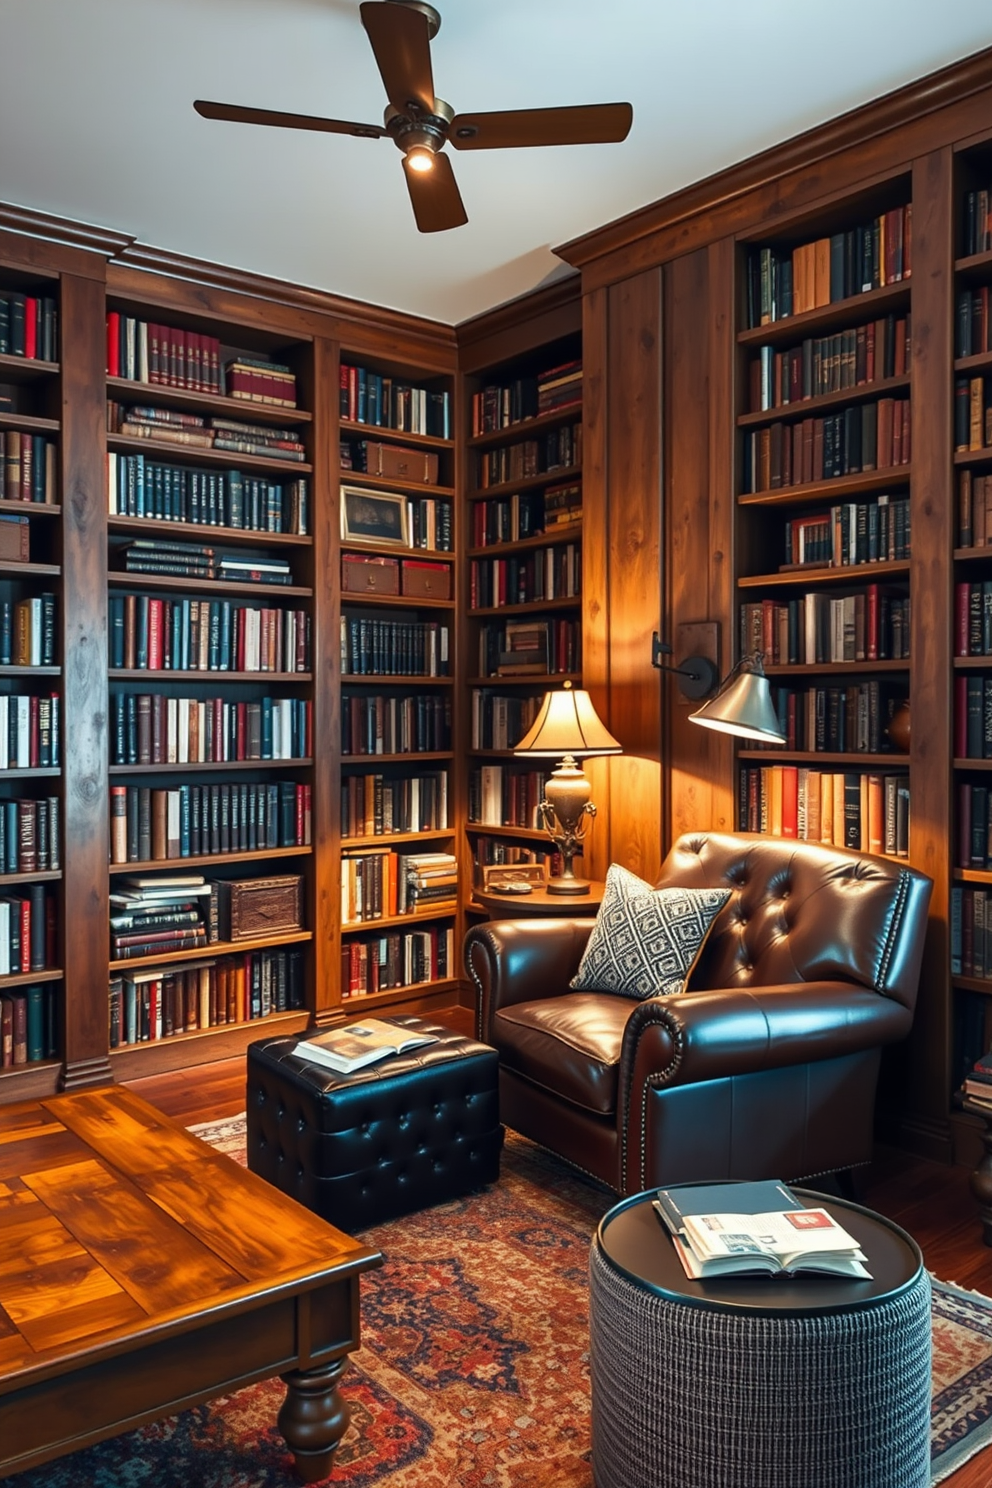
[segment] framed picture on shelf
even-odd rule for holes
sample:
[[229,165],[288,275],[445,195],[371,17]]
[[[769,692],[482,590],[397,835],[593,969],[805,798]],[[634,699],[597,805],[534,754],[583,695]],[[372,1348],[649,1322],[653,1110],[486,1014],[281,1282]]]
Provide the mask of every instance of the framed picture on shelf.
[[538,863],[485,865],[481,867],[481,887],[484,891],[498,893],[507,890],[508,885],[529,885],[531,889],[544,889],[548,876],[546,861]]
[[378,492],[343,484],[341,488],[341,511],[342,537],[346,540],[361,540],[409,547],[408,498],[404,495]]

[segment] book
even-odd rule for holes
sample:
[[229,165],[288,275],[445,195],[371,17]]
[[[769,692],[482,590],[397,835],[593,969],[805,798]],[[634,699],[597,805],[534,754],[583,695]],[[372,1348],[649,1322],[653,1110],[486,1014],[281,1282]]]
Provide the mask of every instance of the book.
[[864,1254],[856,1241],[824,1208],[799,1208],[755,1213],[719,1212],[683,1215],[684,1234],[673,1235],[673,1241],[687,1275],[695,1279],[759,1271],[771,1275],[787,1275],[809,1270],[870,1280]]
[[671,1233],[685,1238],[684,1217],[722,1211],[730,1200],[736,1212],[759,1213],[775,1210],[798,1210],[804,1207],[782,1180],[770,1179],[753,1181],[682,1184],[656,1190],[654,1205],[656,1211]]
[[369,1019],[359,1023],[352,1024],[340,1030],[335,1029],[298,1042],[293,1052],[298,1056],[327,1067],[339,1073],[349,1073],[396,1054],[437,1041],[435,1035],[423,1033],[375,1019]]

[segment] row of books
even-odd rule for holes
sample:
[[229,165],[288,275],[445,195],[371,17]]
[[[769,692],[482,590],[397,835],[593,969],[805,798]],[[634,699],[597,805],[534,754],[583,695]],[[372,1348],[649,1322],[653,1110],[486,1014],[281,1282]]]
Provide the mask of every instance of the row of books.
[[781,602],[770,599],[743,603],[740,608],[740,654],[751,657],[760,652],[764,665],[808,665],[847,662],[908,659],[910,639],[910,597],[890,593],[879,585],[871,584],[855,594],[834,597],[817,592]]
[[0,354],[18,356],[31,360],[58,361],[58,308],[53,297],[42,295],[33,295],[7,290],[0,297]]
[[955,787],[955,839],[956,867],[986,871],[992,866],[992,792],[987,785],[958,780]]
[[449,392],[413,385],[368,369],[342,362],[340,366],[340,417],[346,421],[446,439],[451,439],[451,409]]
[[511,750],[524,736],[535,720],[542,703],[541,697],[527,697],[499,695],[488,689],[473,689],[471,696],[471,749]]
[[954,654],[958,657],[992,655],[992,581],[962,581],[955,584]]
[[41,435],[10,429],[0,430],[0,470],[3,474],[0,495],[4,500],[40,504],[58,504],[57,448],[54,442]]
[[342,733],[342,751],[349,756],[387,755],[443,751],[451,749],[451,697],[419,693],[411,696],[344,694],[341,699]]
[[[168,876],[127,875],[116,879],[110,895],[110,947],[112,961],[166,955],[236,938],[234,901],[241,887],[225,879],[207,881],[200,873]],[[300,880],[297,875],[278,882],[288,884],[299,900]]]
[[174,968],[160,967],[112,976],[109,989],[109,1045],[112,1049],[219,1026],[246,1023],[276,1012],[304,1007],[304,974],[303,951],[297,948],[274,948],[198,961]]
[[454,926],[431,925],[419,930],[390,932],[370,937],[349,936],[341,945],[341,995],[344,1000],[373,994],[377,992],[437,981],[455,974]]
[[581,483],[565,482],[549,486],[544,490],[516,493],[504,497],[480,499],[473,502],[471,546],[479,548],[517,541],[541,534],[580,519],[582,514]]
[[136,670],[268,672],[287,673],[310,671],[311,639],[310,615],[304,610],[239,605],[228,600],[164,599],[132,593],[109,596],[110,667]]
[[471,559],[469,575],[470,607],[484,609],[565,598],[578,598],[581,590],[581,545],[571,542],[527,552],[518,557],[478,558]]
[[26,797],[0,802],[0,873],[9,875],[61,869],[61,822],[59,797],[52,796],[35,799]]
[[985,252],[992,248],[992,217],[990,217],[990,193],[988,187],[966,190],[964,197],[962,252],[965,257]]
[[800,690],[778,687],[772,688],[772,698],[781,727],[786,736],[786,748],[793,750],[838,753],[877,753],[889,748],[886,728],[900,700],[875,678],[865,682],[837,687],[811,687]]
[[111,763],[116,766],[242,762],[257,760],[303,759],[312,755],[312,702],[307,699],[265,697],[250,701],[229,701],[221,697],[201,698],[115,692],[111,692]]
[[835,414],[788,423],[779,422],[745,433],[742,490],[747,495],[860,473],[909,465],[911,458],[911,429],[909,398],[882,398],[877,401],[851,405]]
[[289,781],[274,783],[187,784],[162,790],[143,786],[110,785],[110,860],[112,864],[243,853],[310,845],[312,828],[311,785]]
[[458,887],[457,862],[452,853],[397,853],[384,848],[371,851],[343,853],[341,861],[341,914],[343,926],[410,913],[447,912],[456,908]]
[[992,759],[992,675],[969,673],[954,675],[953,743],[954,757],[960,759]]
[[124,561],[123,566],[125,572],[177,577],[190,577],[221,582],[261,583],[287,585],[292,584],[292,573],[289,561],[266,554],[244,552],[230,553],[219,552],[211,546],[153,538],[149,539],[134,539],[122,545],[117,551]]
[[[557,851],[549,847],[545,849],[525,846],[508,841],[505,837],[490,837],[483,834],[475,838],[473,855],[476,872],[487,866],[515,866],[523,864],[544,864],[549,876],[561,873],[562,857]],[[581,855],[576,860],[577,864],[581,862]]]
[[967,468],[958,471],[956,540],[959,547],[966,548],[992,546],[992,476],[980,475]]
[[992,981],[992,898],[985,888],[955,885],[951,889],[950,924],[950,958],[952,975],[962,976]]
[[57,988],[50,983],[5,991],[0,999],[0,1067],[9,1068],[56,1059],[58,1055],[57,1006]]
[[547,618],[482,624],[479,631],[479,676],[535,676],[574,673],[581,670],[581,621],[566,617]]
[[44,884],[27,884],[21,893],[0,896],[0,976],[23,974],[47,969],[57,964],[56,943],[56,903],[53,895],[47,893]]
[[341,653],[341,671],[344,676],[410,676],[443,677],[450,674],[450,633],[448,624],[443,622],[408,620],[387,620],[367,615],[348,613],[342,615],[340,629]]
[[869,501],[834,504],[826,512],[811,518],[787,520],[784,525],[784,559],[782,567],[819,566],[839,567],[908,560],[911,554],[911,523],[909,498],[883,494]]
[[2,693],[0,697],[0,770],[59,767],[61,761],[61,700],[57,693],[42,695],[19,695]]
[[957,452],[979,451],[992,445],[992,380],[982,377],[955,377],[954,392],[954,444]]
[[578,359],[572,359],[534,374],[517,377],[508,382],[487,384],[472,396],[472,436],[498,431],[542,414],[579,404],[582,398],[582,362]]
[[793,765],[756,766],[740,768],[738,822],[741,831],[755,831],[903,858],[909,854],[910,800],[908,776],[853,771],[829,772]]
[[983,285],[978,288],[964,288],[958,291],[956,302],[955,341],[955,357],[962,358],[982,354],[992,349],[992,326],[990,322],[990,285]]
[[122,516],[264,532],[306,535],[309,527],[309,488],[306,476],[283,482],[235,469],[221,470],[172,465],[149,459],[142,453],[107,452],[108,479],[108,508],[110,516]]
[[452,504],[449,499],[430,497],[407,496],[406,501],[406,545],[411,548],[445,552],[453,552]]
[[581,424],[576,422],[545,431],[542,436],[479,452],[477,459],[477,489],[484,489],[579,465],[581,461]]
[[854,227],[790,249],[752,248],[747,253],[747,323],[752,328],[833,303],[910,277],[912,265],[912,203],[906,203]]
[[[992,1047],[992,999],[983,991],[956,989],[952,1006],[952,1085],[959,1088],[959,1093],[963,1094],[963,1082],[971,1076],[978,1061],[982,1059]],[[951,908],[952,939],[955,909],[954,891],[952,887]],[[961,975],[960,970],[955,970],[952,963],[952,975]]]
[[106,368],[108,376],[205,393],[222,394],[223,388],[219,339],[209,334],[141,320],[111,309],[106,316]]
[[501,765],[484,765],[470,771],[468,794],[468,820],[481,825],[503,826],[508,825],[529,828],[543,827],[539,809],[550,772],[546,770],[512,770]]
[[390,778],[378,773],[344,774],[341,786],[341,838],[362,838],[400,833],[433,831],[448,828],[449,778],[446,770],[435,770],[412,776]]
[[911,318],[908,312],[904,315],[891,314],[849,329],[823,336],[806,338],[796,347],[782,351],[771,345],[761,347],[748,368],[749,408],[752,413],[764,411],[905,374],[909,365],[911,338]]
[[17,601],[0,600],[0,665],[35,666],[51,666],[56,664],[56,599],[54,593],[47,592]]
[[111,435],[259,457],[280,462],[303,462],[306,458],[305,447],[299,438],[299,431],[292,428],[276,428],[217,415],[198,415],[148,405],[126,405],[113,400],[107,400],[107,431]]

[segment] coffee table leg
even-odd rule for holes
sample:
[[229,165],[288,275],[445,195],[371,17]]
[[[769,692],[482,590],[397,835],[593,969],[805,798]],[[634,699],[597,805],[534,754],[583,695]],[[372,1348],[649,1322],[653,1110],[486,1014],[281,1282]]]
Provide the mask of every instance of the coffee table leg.
[[295,1371],[281,1377],[289,1388],[278,1417],[278,1427],[293,1454],[297,1473],[304,1483],[318,1482],[330,1474],[334,1452],[349,1423],[349,1410],[338,1391],[338,1385],[347,1365],[347,1357],[320,1368],[304,1371]]

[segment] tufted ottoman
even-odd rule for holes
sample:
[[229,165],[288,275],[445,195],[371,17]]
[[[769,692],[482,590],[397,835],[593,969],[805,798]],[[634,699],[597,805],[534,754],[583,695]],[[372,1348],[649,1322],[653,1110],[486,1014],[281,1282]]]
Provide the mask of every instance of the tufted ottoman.
[[399,1016],[384,1021],[434,1034],[437,1041],[345,1075],[295,1056],[297,1037],[279,1037],[252,1043],[247,1050],[247,1144],[249,1169],[348,1233],[458,1196],[497,1180],[503,1136],[498,1107],[498,1057],[494,1049],[440,1026],[413,1017]]

